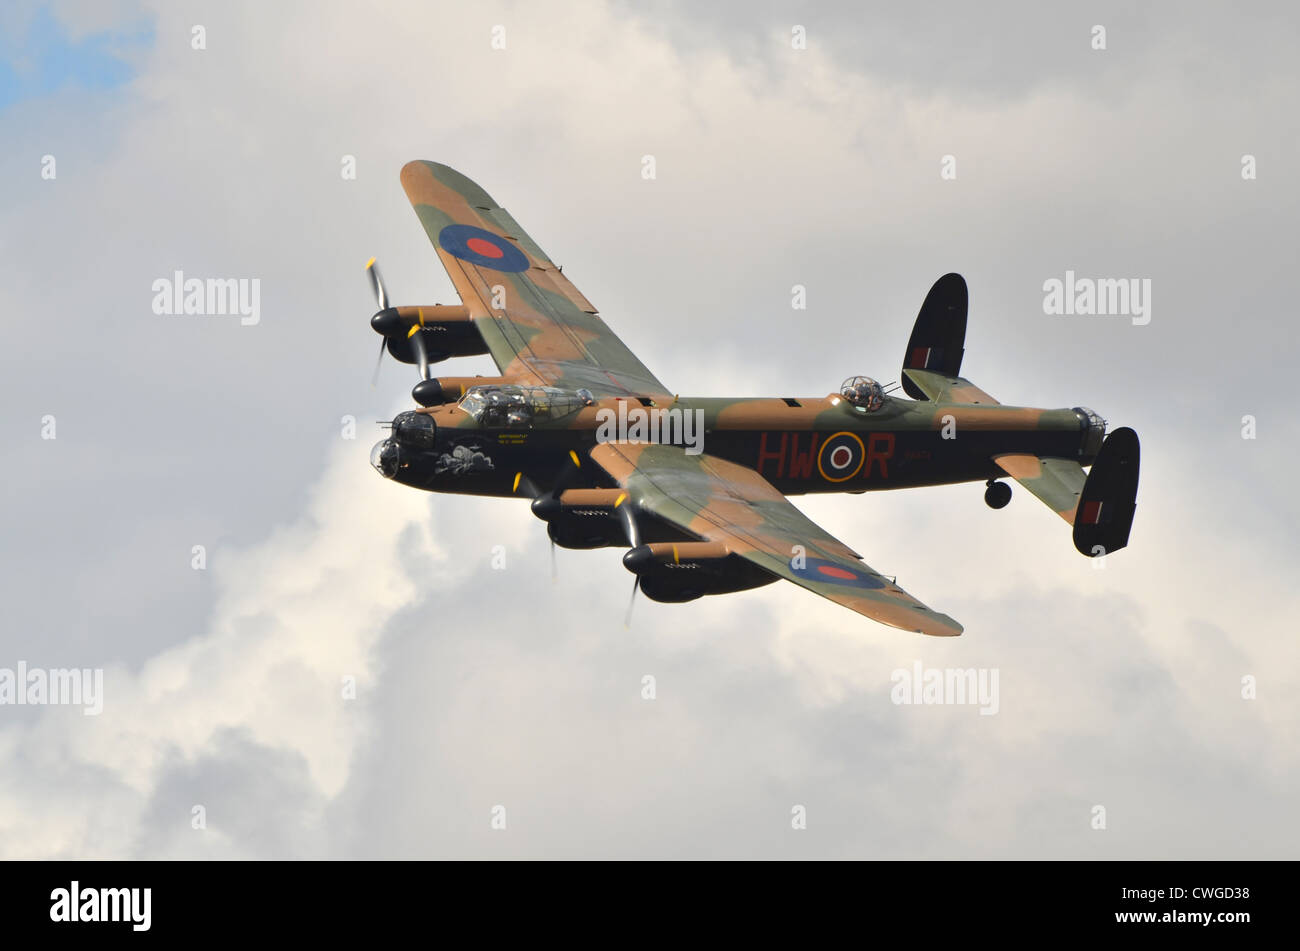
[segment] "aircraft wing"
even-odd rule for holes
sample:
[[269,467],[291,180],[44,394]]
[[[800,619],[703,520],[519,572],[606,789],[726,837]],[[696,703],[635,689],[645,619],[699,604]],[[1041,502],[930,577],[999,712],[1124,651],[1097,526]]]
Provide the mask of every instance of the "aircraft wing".
[[1002,454],[992,458],[994,462],[1021,485],[1046,504],[1069,524],[1073,525],[1078,504],[1087,477],[1082,467],[1074,460],[1051,457],[1041,457],[1031,454]]
[[953,636],[962,633],[962,626],[948,616],[933,611],[863,563],[852,550],[807,518],[779,491],[754,470],[706,454],[688,455],[681,446],[607,441],[593,448],[590,457],[623,487],[639,509],[704,540],[722,543],[733,553],[774,574],[873,619],[898,628],[933,635]]
[[401,183],[436,251],[502,375],[526,383],[588,389],[597,397],[668,395],[668,391],[606,325],[592,305],[504,209],[473,181],[446,165],[416,160],[402,167]]

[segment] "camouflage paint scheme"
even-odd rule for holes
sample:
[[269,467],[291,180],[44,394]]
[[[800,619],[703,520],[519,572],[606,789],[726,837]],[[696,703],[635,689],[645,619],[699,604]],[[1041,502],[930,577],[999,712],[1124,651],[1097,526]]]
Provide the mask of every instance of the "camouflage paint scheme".
[[[419,333],[434,361],[455,355],[490,353],[500,377],[436,379],[445,402],[398,415],[392,436],[375,447],[374,463],[386,477],[418,489],[534,499],[534,512],[548,521],[552,539],[572,547],[630,546],[625,562],[653,598],[675,600],[751,587],[782,577],[887,625],[934,635],[959,635],[962,626],[913,598],[797,510],[786,495],[862,491],[1013,478],[1070,524],[1106,431],[1104,420],[1083,408],[1044,409],[1004,406],[958,374],[965,334],[966,287],[959,275],[945,275],[932,289],[918,317],[904,362],[902,384],[914,400],[886,394],[870,409],[839,393],[795,398],[694,398],[674,396],[611,331],[592,305],[503,208],[474,182],[445,165],[417,160],[402,168],[401,183],[463,302],[460,306],[388,307],[372,320],[396,358],[415,363],[410,338]],[[681,445],[597,439],[603,410],[634,417],[645,410],[700,414],[703,452],[695,455]],[[474,385],[552,387],[531,403],[527,422],[489,424],[455,401]],[[1136,490],[1136,435],[1114,465],[1131,464],[1131,477],[1111,481]],[[1095,509],[1121,519],[1133,500],[1107,496]],[[685,566],[699,569],[693,582],[678,582]]]
[[[503,377],[519,382],[544,383],[568,389],[588,388],[594,392],[629,395],[666,394],[666,389],[604,324],[595,309],[507,213],[478,185],[449,167],[429,162],[410,162],[401,171],[401,182],[418,216]],[[527,271],[509,272],[477,265],[446,251],[438,238],[445,227],[458,224],[475,226],[511,241],[529,259]],[[508,307],[493,308],[493,286],[503,286]]]
[[[933,611],[860,561],[856,553],[815,524],[787,501],[784,495],[751,469],[705,454],[687,456],[674,446],[607,442],[590,451],[597,464],[628,489],[629,500],[641,510],[683,528],[701,539],[723,543],[727,550],[831,600],[892,626],[937,635],[960,635],[962,628],[951,618]],[[797,539],[801,550],[791,553],[791,539]]]

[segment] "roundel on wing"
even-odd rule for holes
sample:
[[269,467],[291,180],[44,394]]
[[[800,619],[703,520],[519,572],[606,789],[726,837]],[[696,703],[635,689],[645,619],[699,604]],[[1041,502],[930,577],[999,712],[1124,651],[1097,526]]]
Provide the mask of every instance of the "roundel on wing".
[[792,572],[802,579],[868,589],[877,589],[885,587],[886,582],[879,577],[862,570],[822,559],[806,558],[802,567],[791,567]]
[[520,272],[528,269],[530,265],[528,258],[521,250],[509,241],[487,230],[466,224],[454,224],[444,227],[439,233],[438,242],[441,247],[453,256],[476,266],[507,272]]
[[823,443],[818,456],[818,468],[821,475],[830,482],[843,482],[857,475],[863,464],[865,453],[862,441],[857,435],[849,432],[840,432],[831,436]]

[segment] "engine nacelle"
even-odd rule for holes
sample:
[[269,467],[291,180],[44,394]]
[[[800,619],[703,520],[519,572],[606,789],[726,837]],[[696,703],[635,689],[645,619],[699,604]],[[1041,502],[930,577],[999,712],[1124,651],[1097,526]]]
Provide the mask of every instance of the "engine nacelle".
[[427,407],[441,405],[459,401],[470,387],[481,385],[500,385],[510,382],[504,377],[440,377],[423,380],[416,384],[412,391],[412,396],[419,405]]
[[371,320],[372,328],[386,338],[388,351],[399,361],[410,364],[418,362],[410,337],[412,328],[419,327],[430,363],[439,362],[453,357],[483,355],[489,352],[487,346],[469,314],[468,310],[464,305],[393,306],[375,313]]
[[721,542],[689,542],[644,544],[632,549],[623,557],[623,565],[640,578],[640,587],[647,597],[659,602],[678,603],[694,600],[705,595],[730,593],[759,587],[777,580],[776,576],[734,554]]
[[575,549],[591,549],[629,544],[626,529],[616,510],[626,499],[626,493],[619,489],[569,489],[557,497],[543,496],[534,500],[531,507],[534,514],[548,523],[548,535],[560,547]]

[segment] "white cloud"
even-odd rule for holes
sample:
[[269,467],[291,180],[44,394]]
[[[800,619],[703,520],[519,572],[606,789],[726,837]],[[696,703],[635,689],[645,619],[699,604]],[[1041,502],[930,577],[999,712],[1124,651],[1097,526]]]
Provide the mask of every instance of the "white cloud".
[[[357,443],[340,443],[299,517],[246,551],[221,550],[210,555],[218,593],[208,628],[149,660],[139,671],[116,666],[106,671],[104,713],[98,718],[69,717],[64,709],[49,709],[31,725],[6,727],[8,754],[26,768],[6,771],[0,789],[0,840],[8,858],[63,854],[108,857],[122,854],[142,831],[135,825],[166,771],[209,754],[221,738],[234,730],[253,746],[300,756],[312,788],[327,799],[342,789],[358,744],[368,735],[363,703],[343,700],[343,677],[355,677],[361,701],[377,689],[373,650],[388,619],[423,595],[428,579],[413,577],[415,566],[440,568],[441,549],[432,541],[428,499],[378,482]],[[103,781],[113,793],[110,803],[92,807],[97,820],[115,816],[115,831],[85,826],[52,840],[51,833],[66,829],[86,803],[84,786],[68,801],[59,793],[65,783],[85,783],[93,788]],[[174,818],[188,832],[189,805]]]

